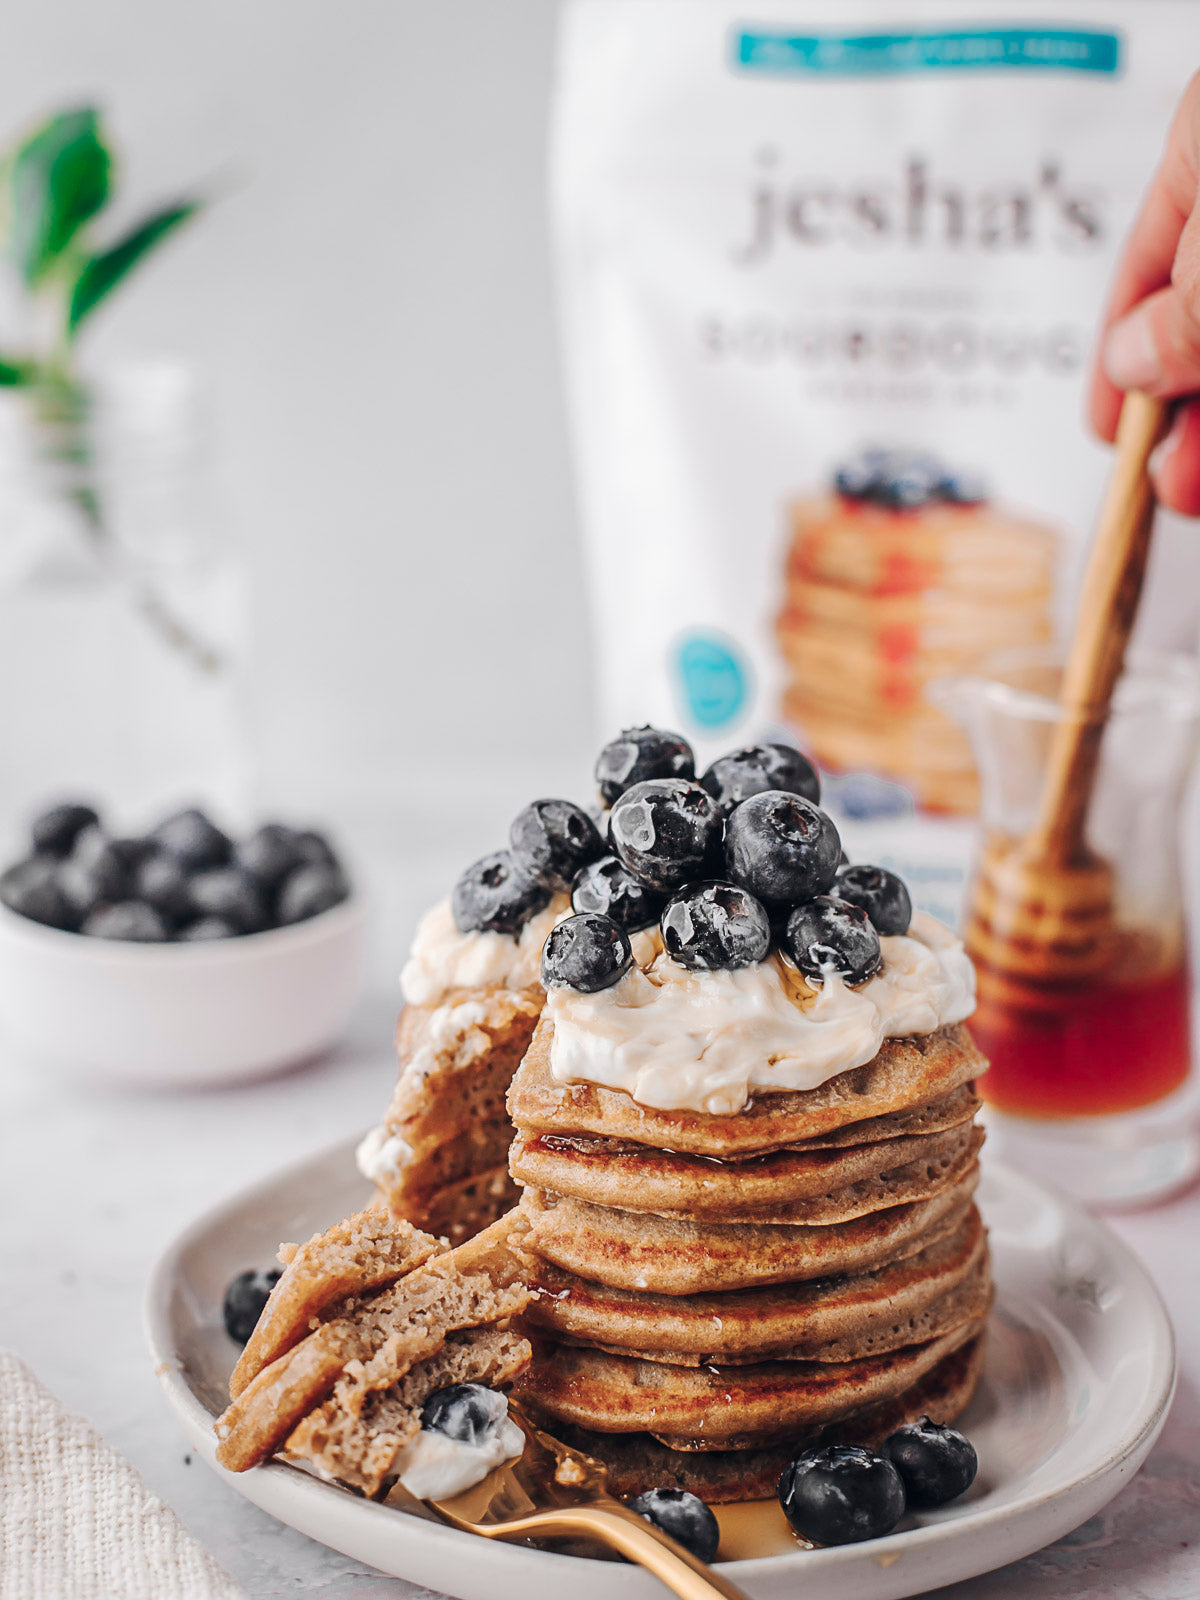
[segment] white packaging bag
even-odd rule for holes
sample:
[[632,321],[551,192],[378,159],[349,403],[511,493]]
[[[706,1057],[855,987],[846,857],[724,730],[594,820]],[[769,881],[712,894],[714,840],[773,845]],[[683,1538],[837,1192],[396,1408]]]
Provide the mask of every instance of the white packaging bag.
[[[687,733],[703,758],[771,731],[793,734],[832,775],[825,792],[853,851],[904,871],[925,907],[953,919],[973,835],[974,783],[964,738],[929,701],[928,685],[1002,650],[1062,633],[1106,474],[1108,452],[1087,433],[1082,409],[1093,338],[1117,254],[1154,167],[1178,96],[1200,60],[1200,14],[1177,0],[1005,0],[997,7],[929,0],[905,9],[886,0],[758,0],[750,10],[723,0],[571,0],[564,11],[552,139],[552,202],[569,404],[595,618],[600,709],[609,728],[651,720]],[[1192,601],[1171,584],[1173,638],[1192,637]],[[880,473],[865,449],[891,452]]]

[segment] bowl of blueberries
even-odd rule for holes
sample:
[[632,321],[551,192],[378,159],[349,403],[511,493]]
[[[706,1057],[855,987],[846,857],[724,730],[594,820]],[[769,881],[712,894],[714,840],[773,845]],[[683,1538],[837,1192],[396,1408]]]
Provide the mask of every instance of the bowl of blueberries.
[[34,820],[27,853],[0,874],[0,1027],[19,1054],[74,1076],[169,1087],[231,1081],[282,1069],[321,1052],[341,1034],[360,992],[364,968],[365,912],[337,853],[323,833],[270,822],[234,839],[198,807],[178,811],[137,837],[114,834],[91,804],[57,803]]

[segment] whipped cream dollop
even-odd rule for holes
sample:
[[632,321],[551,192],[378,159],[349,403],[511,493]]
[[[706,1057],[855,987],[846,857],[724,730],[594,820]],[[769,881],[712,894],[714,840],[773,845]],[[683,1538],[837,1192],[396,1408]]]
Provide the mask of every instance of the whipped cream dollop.
[[592,995],[555,987],[545,1007],[554,1027],[550,1056],[552,1076],[564,1083],[586,1082],[624,1091],[646,1107],[721,1115],[741,1111],[753,1093],[809,1090],[873,1058],[885,1039],[926,1034],[969,1017],[975,1006],[975,973],[960,940],[936,918],[917,912],[907,935],[880,938],[883,964],[877,976],[854,989],[833,975],[816,988],[777,953],[753,967],[715,972],[692,972],[663,953],[633,967],[616,985]]
[[482,1441],[476,1444],[455,1439],[437,1430],[423,1428],[396,1456],[393,1464],[402,1483],[416,1498],[437,1500],[454,1496],[477,1484],[494,1468],[521,1455],[525,1442],[524,1434],[508,1415],[506,1404],[503,1419],[487,1431]]
[[405,1000],[414,1005],[435,1006],[453,989],[500,987],[515,989],[539,986],[541,949],[556,920],[569,908],[565,896],[558,896],[526,923],[518,936],[489,932],[462,932],[457,928],[448,898],[431,908],[420,921],[408,961],[401,972],[401,985]]
[[413,1155],[412,1147],[401,1137],[395,1134],[384,1124],[371,1129],[356,1147],[356,1166],[367,1179],[384,1187],[398,1179]]

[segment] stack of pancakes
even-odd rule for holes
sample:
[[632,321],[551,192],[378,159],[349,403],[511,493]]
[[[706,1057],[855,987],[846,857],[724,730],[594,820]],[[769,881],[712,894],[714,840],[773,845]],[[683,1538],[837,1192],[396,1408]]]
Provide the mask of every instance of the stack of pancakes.
[[964,734],[926,700],[926,688],[935,678],[967,670],[989,653],[1049,640],[1055,549],[1052,531],[983,502],[957,505],[936,501],[909,510],[833,493],[794,504],[784,606],[776,630],[788,671],[783,707],[822,764],[836,771],[873,771],[909,784],[920,804],[934,810],[972,813],[978,808],[974,762]]
[[607,1466],[618,1493],[675,1485],[719,1502],[771,1495],[782,1466],[799,1444],[824,1438],[870,1443],[923,1412],[948,1422],[965,1408],[979,1375],[982,1330],[991,1294],[985,1236],[973,1200],[981,1141],[973,1080],[985,1065],[961,1024],[921,1037],[887,1040],[873,1060],[809,1091],[766,1094],[728,1116],[649,1109],[618,1090],[556,1082],[550,1071],[551,1019],[543,1016],[509,1094],[509,1111],[518,1133],[511,1154],[539,1290],[527,1313],[546,1341],[525,1382],[525,1400]]

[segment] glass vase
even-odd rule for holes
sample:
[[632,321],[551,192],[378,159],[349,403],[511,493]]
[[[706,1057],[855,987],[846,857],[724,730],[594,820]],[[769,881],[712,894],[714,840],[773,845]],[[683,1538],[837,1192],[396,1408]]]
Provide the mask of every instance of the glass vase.
[[164,362],[118,369],[85,389],[67,385],[0,391],[0,746],[0,828],[10,837],[39,805],[68,796],[100,802],[123,825],[141,824],[166,807],[205,802],[241,814],[248,782],[243,683],[247,607],[245,573],[219,530],[210,499],[196,386],[186,369]]

